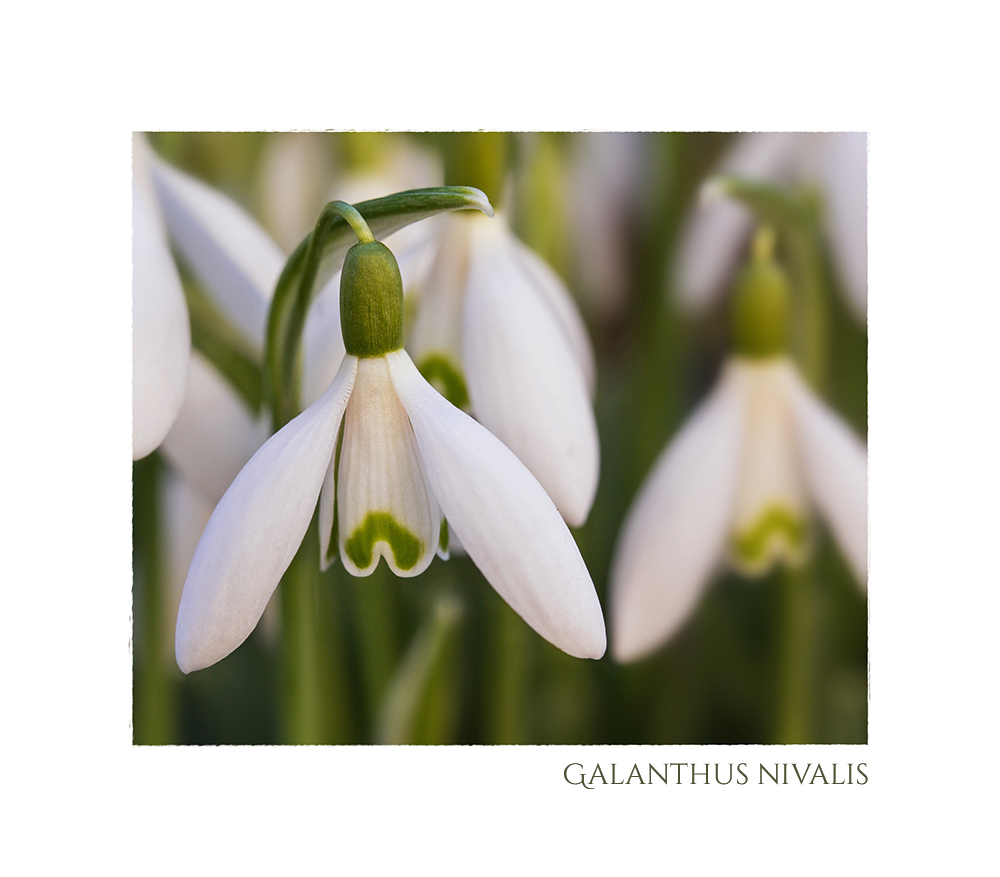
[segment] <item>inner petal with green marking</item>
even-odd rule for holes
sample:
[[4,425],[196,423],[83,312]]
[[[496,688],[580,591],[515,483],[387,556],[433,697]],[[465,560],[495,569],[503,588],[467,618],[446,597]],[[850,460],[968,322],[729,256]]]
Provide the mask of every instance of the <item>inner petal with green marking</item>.
[[808,523],[792,509],[778,505],[773,505],[766,508],[752,526],[734,533],[730,543],[731,559],[736,569],[747,575],[762,575],[780,561],[795,565],[804,559],[808,545]]
[[468,409],[469,401],[467,387],[461,369],[449,355],[438,353],[433,353],[421,359],[418,365],[419,370],[425,379],[442,395],[457,408]]
[[412,428],[390,380],[386,361],[383,357],[360,358],[356,382],[346,410],[336,489],[338,542],[342,561],[346,569],[354,575],[369,575],[382,556],[396,575],[416,576],[429,565],[437,548],[441,530],[440,511],[427,483]]

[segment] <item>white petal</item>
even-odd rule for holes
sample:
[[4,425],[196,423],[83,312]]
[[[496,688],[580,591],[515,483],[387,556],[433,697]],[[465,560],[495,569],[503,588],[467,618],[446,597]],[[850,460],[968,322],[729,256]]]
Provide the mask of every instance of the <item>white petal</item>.
[[867,501],[868,491],[867,450],[864,444],[837,415],[818,399],[795,373],[790,375],[790,393],[805,475],[815,503],[830,526],[834,536],[859,582],[866,586],[868,565],[868,516]]
[[452,531],[491,585],[533,629],[569,655],[598,658],[606,651],[606,637],[601,607],[589,574],[571,534],[544,490],[518,459],[493,435],[434,391],[421,376],[404,350],[387,355],[391,378],[413,426],[429,482]]
[[562,280],[544,260],[511,233],[509,233],[510,246],[522,261],[522,266],[534,279],[536,288],[548,303],[566,335],[584,376],[589,391],[592,397],[596,388],[596,369],[594,355],[588,331],[576,304]]
[[339,310],[339,300],[341,275],[339,270],[322,289],[310,307],[303,335],[303,355],[302,404],[307,406],[320,397],[336,376],[346,352],[343,341]]
[[724,375],[710,396],[696,411],[662,453],[629,512],[616,547],[610,579],[614,654],[618,661],[631,661],[645,656],[666,641],[689,616],[701,592],[722,557],[730,527],[738,477],[743,432],[741,400],[734,384]]
[[796,564],[804,560],[807,548],[808,504],[793,422],[787,382],[795,373],[795,366],[785,357],[763,360],[732,358],[727,365],[726,379],[734,384],[743,402],[744,435],[737,495],[734,511],[729,557],[731,564],[745,576],[763,575],[779,561]]
[[[697,311],[707,307],[725,291],[725,284],[732,276],[752,227],[752,213],[736,201],[721,199],[695,205],[685,224],[674,263],[673,283],[681,306]],[[759,133],[740,135],[715,172],[737,175],[748,179],[777,182],[786,178],[795,168],[795,163],[805,141],[799,133]]]
[[478,419],[518,456],[549,494],[565,519],[574,527],[585,522],[596,492],[599,467],[598,435],[585,377],[573,348],[547,300],[511,246],[502,228],[494,232],[485,220],[474,225],[464,309],[463,360],[472,409]]
[[427,568],[434,556],[440,535],[440,512],[427,483],[413,430],[391,380],[385,357],[360,359],[355,387],[346,411],[337,482],[337,502],[340,557],[345,567],[354,575],[367,575],[374,571],[381,556],[395,574],[414,577]]
[[214,189],[166,164],[150,152],[150,166],[169,235],[193,273],[232,323],[254,344],[263,349],[268,304],[285,261],[282,251],[253,218],[231,199]]
[[225,657],[243,642],[260,619],[270,597],[295,554],[311,520],[326,468],[334,450],[340,422],[354,383],[358,360],[347,356],[337,378],[322,398],[269,439],[247,464],[218,504],[200,541],[186,581],[178,616],[175,644],[178,666],[186,673],[209,666]]
[[444,358],[461,374],[461,341],[463,304],[468,268],[470,224],[463,217],[453,215],[439,218],[439,240],[434,248],[434,257],[423,288],[404,287],[408,295],[418,293],[419,302],[413,326],[407,332],[407,347],[415,363],[422,367],[424,362],[433,357]]
[[867,135],[863,133],[827,134],[821,169],[828,207],[827,226],[840,275],[852,309],[863,322],[867,312]]
[[133,459],[140,459],[153,451],[163,440],[175,419],[183,401],[190,356],[190,329],[187,309],[178,273],[159,229],[153,206],[148,203],[139,186],[134,186],[132,199],[133,215],[133,372],[132,377]]
[[221,498],[239,472],[270,434],[270,418],[267,412],[254,415],[245,403],[208,361],[195,351],[192,355],[186,393],[178,417],[162,445],[162,453],[213,507]]

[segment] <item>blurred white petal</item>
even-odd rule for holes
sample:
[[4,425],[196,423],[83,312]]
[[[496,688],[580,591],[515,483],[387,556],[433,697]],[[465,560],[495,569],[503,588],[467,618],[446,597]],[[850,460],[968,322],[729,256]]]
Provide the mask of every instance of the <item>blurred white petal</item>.
[[535,631],[572,656],[599,658],[607,648],[604,623],[597,595],[576,543],[549,497],[520,461],[493,435],[434,391],[421,376],[404,350],[387,355],[391,378],[413,426],[429,482],[451,529],[492,586]]
[[177,416],[184,398],[190,354],[190,327],[187,309],[179,276],[159,227],[154,207],[146,199],[137,184],[132,192],[133,226],[132,337],[133,366],[132,371],[133,459],[139,459],[151,453],[163,440]]
[[742,402],[744,438],[733,519],[729,558],[735,569],[748,576],[760,575],[770,570],[779,559],[795,565],[805,558],[808,504],[786,383],[795,377],[795,367],[786,357],[763,360],[732,358],[727,365],[727,381],[732,383]]
[[605,318],[619,314],[624,307],[630,281],[628,241],[629,227],[643,201],[642,182],[649,186],[648,137],[642,133],[602,133],[575,134],[571,171],[572,183],[570,191],[573,213],[575,253],[580,290],[600,317]]
[[629,512],[616,547],[610,580],[613,618],[613,650],[617,661],[633,661],[646,655],[666,641],[686,621],[706,583],[721,560],[731,525],[744,435],[743,406],[736,384],[725,373],[716,387],[662,453]]
[[239,472],[270,434],[270,418],[267,412],[254,415],[243,400],[209,362],[193,350],[184,402],[174,423],[162,446],[163,454],[213,506],[219,501]]
[[259,181],[264,224],[271,230],[278,242],[286,251],[291,252],[312,229],[325,202],[324,197],[330,178],[330,160],[325,141],[331,135],[315,132],[285,132],[270,135],[263,151]]
[[340,421],[354,384],[357,361],[349,356],[325,396],[270,438],[240,473],[214,511],[195,553],[179,609],[175,643],[178,666],[186,673],[209,666],[235,650],[252,631],[299,546],[311,520],[329,460],[334,451]]
[[564,329],[535,280],[509,242],[505,229],[474,220],[464,310],[463,361],[472,408],[478,420],[512,450],[544,487],[564,517],[574,527],[585,522],[596,492],[599,466],[598,437],[587,384],[575,352]]
[[827,229],[848,302],[857,317],[864,323],[867,310],[867,135],[863,133],[840,133],[824,135],[827,139],[822,154],[821,171],[827,208]]
[[385,357],[360,358],[354,388],[344,416],[344,430],[336,486],[340,557],[346,569],[354,575],[370,575],[382,556],[396,576],[414,576],[424,571],[434,557],[440,532],[440,513],[426,482],[413,430],[391,380]]
[[867,450],[864,444],[835,413],[819,400],[795,372],[789,374],[790,397],[801,449],[804,471],[814,502],[829,525],[837,542],[859,582],[866,586],[868,565],[868,467]]
[[170,237],[199,281],[231,322],[259,349],[263,348],[268,304],[285,261],[282,251],[253,218],[231,199],[203,183],[169,166],[149,151],[150,165],[160,204]]
[[[588,331],[576,304],[562,280],[545,261],[508,231],[509,246],[533,280],[535,287],[549,305],[565,333],[582,372],[592,398],[596,388],[596,368],[594,354]],[[496,217],[495,222],[502,222],[504,217]]]

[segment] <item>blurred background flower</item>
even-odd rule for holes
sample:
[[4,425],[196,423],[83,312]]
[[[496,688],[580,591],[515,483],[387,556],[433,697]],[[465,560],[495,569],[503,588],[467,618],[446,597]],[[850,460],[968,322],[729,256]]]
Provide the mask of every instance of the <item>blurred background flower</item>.
[[[291,643],[285,635],[253,637],[220,663],[184,677],[155,657],[170,654],[173,621],[169,607],[151,612],[187,560],[167,549],[167,533],[199,532],[216,494],[203,504],[178,502],[165,474],[180,469],[165,446],[134,464],[135,742],[271,743],[291,740],[285,718],[293,654],[306,648],[318,658],[316,725],[322,742],[521,743],[735,743],[786,740],[789,692],[806,691],[794,714],[806,716],[807,738],[819,742],[864,742],[867,737],[867,606],[839,534],[824,526],[813,529],[803,567],[770,569],[749,589],[740,576],[723,568],[665,644],[634,663],[574,660],[540,638],[494,593],[468,556],[433,564],[416,579],[395,578],[381,563],[368,578],[354,579],[338,564],[315,574],[315,597],[303,610],[316,619],[315,642]],[[584,315],[576,330],[594,355],[592,408],[600,438],[600,478],[585,525],[573,533],[609,621],[609,572],[620,527],[657,457],[719,380],[734,346],[725,305],[734,274],[747,257],[754,214],[738,204],[739,233],[704,249],[705,306],[678,310],[695,245],[689,242],[706,179],[721,169],[751,171],[725,158],[766,134],[545,134],[511,137],[499,204],[528,259],[542,257]],[[268,231],[266,250],[286,255],[311,227],[321,206],[333,197],[356,200],[443,182],[457,137],[445,134],[188,134],[149,134],[149,143],[164,162],[214,189]],[[836,369],[805,369],[810,387],[863,441],[867,426],[867,338],[856,278],[864,232],[864,151],[833,146],[842,135],[778,135],[760,174],[815,205],[826,260],[820,284],[822,360]],[[307,405],[327,387],[343,355],[334,282],[316,296],[304,337],[302,401]],[[406,349],[421,339],[412,335],[438,252],[445,217],[411,225],[412,247],[389,240],[409,289]],[[207,356],[196,331],[192,361],[207,363],[230,397],[205,404],[225,421],[246,398]],[[167,229],[190,302],[200,293],[228,316]],[[793,356],[819,348],[792,323]],[[788,678],[788,654],[804,654],[805,682]],[[250,428],[261,411],[243,407]],[[777,258],[790,255],[779,234]],[[836,180],[837,162],[852,171]],[[205,377],[195,365],[189,385]]]

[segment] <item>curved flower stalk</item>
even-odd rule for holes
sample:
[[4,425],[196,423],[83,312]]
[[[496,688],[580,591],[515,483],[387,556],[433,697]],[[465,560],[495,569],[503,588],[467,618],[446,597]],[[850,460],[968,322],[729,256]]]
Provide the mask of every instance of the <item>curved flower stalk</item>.
[[591,400],[595,377],[593,353],[585,325],[563,283],[547,264],[515,237],[502,213],[491,221],[475,215],[453,215],[439,219],[434,257],[425,281],[414,280],[418,301],[414,325],[406,345],[422,374],[458,406],[467,409],[517,455],[546,490],[569,525],[581,526],[586,520],[596,492],[599,468],[599,444]]
[[614,654],[621,662],[641,658],[665,642],[685,621],[717,568],[725,563],[747,577],[764,575],[779,561],[793,566],[805,561],[810,545],[810,518],[814,509],[823,515],[859,584],[867,582],[867,452],[864,444],[806,385],[792,360],[783,354],[786,284],[764,258],[749,268],[735,302],[737,354],[729,358],[713,391],[664,450],[630,510],[618,540],[611,572]]
[[[867,135],[863,133],[758,133],[741,135],[714,171],[756,181],[814,185],[820,187],[825,203],[825,226],[850,309],[863,321],[867,311]],[[671,281],[682,305],[694,310],[703,309],[722,294],[753,231],[753,218],[747,207],[729,199],[702,198],[689,216],[681,235]]]
[[[549,497],[520,461],[487,430],[441,397],[421,376],[402,347],[402,283],[390,250],[374,241],[361,220],[360,243],[349,252],[342,274],[340,299],[346,354],[335,378],[322,397],[270,438],[246,465],[215,510],[196,551],[179,609],[176,638],[177,663],[185,673],[211,665],[239,646],[251,632],[300,545],[318,501],[322,563],[329,563],[336,549],[346,569],[356,575],[370,574],[382,556],[397,575],[413,576],[427,568],[435,553],[446,555],[448,534],[452,529],[489,582],[529,625],[564,651],[579,657],[601,657],[606,646],[603,619],[592,581],[569,531]],[[335,454],[342,421],[343,439],[339,455]]]

